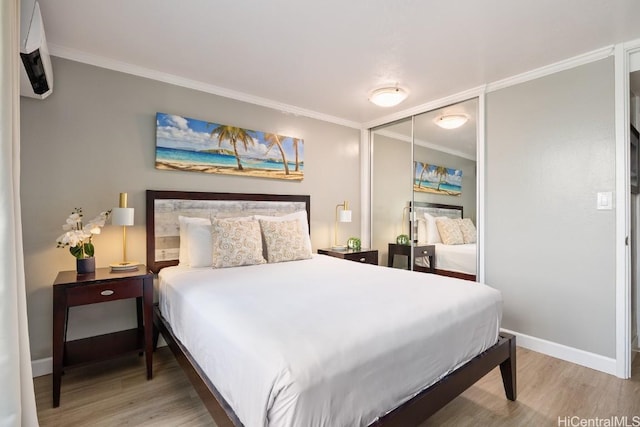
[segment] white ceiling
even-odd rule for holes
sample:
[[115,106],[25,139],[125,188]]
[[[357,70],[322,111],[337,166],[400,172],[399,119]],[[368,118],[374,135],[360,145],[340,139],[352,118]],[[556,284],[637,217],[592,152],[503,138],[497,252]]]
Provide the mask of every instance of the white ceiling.
[[[366,123],[456,93],[619,42],[640,38],[640,0],[458,0],[454,1],[416,0],[279,0],[263,1],[229,0],[112,0],[39,0],[48,42],[53,54],[74,59],[90,58],[160,72],[214,87],[231,97],[264,99],[289,106],[357,124]],[[370,89],[395,82],[410,90],[409,98],[398,107],[384,109],[370,104],[367,99]]]

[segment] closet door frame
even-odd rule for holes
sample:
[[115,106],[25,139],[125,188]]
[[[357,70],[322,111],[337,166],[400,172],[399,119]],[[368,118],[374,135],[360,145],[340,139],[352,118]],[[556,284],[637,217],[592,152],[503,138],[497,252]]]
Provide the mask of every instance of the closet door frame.
[[372,194],[374,190],[372,186],[374,170],[372,166],[373,162],[373,141],[371,129],[403,119],[409,118],[419,114],[438,109],[474,98],[478,99],[477,125],[476,136],[476,222],[478,235],[477,240],[477,278],[478,282],[484,282],[485,276],[484,240],[485,236],[484,198],[485,192],[485,101],[486,87],[482,86],[390,115],[364,124],[361,130],[361,231],[363,245],[370,246],[372,234]]

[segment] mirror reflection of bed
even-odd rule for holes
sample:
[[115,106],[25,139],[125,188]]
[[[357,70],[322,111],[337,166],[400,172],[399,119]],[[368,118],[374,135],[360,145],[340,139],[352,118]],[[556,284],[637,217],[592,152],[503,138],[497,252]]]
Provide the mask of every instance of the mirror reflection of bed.
[[[477,277],[478,254],[474,244],[443,245],[440,238],[429,240],[418,237],[416,230],[411,237],[414,255],[412,263],[407,255],[407,248],[398,248],[398,235],[410,234],[408,210],[409,206],[425,207],[429,204],[447,206],[453,209],[451,215],[467,218],[477,227],[477,130],[478,98],[468,100],[419,114],[371,129],[372,168],[371,215],[371,246],[379,251],[380,263],[398,268],[430,272],[431,265],[426,257],[417,256],[420,252],[430,251],[432,246],[441,255],[434,254],[435,273],[472,280]],[[449,177],[437,172],[435,168],[454,170],[461,175],[459,191],[440,191],[440,184],[445,184]],[[444,128],[436,124],[442,116],[462,115],[466,120],[461,126],[453,128]],[[425,219],[420,213],[416,218]]]
[[[411,229],[416,248],[432,244],[435,248],[434,265],[432,271],[429,258],[415,255],[414,270],[425,272],[433,272],[437,274],[476,281],[477,250],[476,245],[477,236],[475,226],[470,218],[465,219],[463,206],[459,206],[421,202],[413,202],[414,221]],[[448,234],[444,240],[441,231],[447,229],[442,224],[446,225],[449,219],[452,223],[450,227],[466,228],[464,234],[461,229],[459,234],[452,236]]]

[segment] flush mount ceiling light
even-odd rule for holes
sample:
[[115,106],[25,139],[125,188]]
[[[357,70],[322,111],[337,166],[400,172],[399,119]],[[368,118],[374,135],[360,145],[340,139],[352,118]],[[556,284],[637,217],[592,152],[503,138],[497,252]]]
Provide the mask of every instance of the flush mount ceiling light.
[[454,129],[460,127],[468,121],[468,116],[461,114],[451,114],[449,115],[444,115],[437,118],[433,122],[443,129]]
[[396,86],[390,87],[385,87],[374,90],[370,93],[369,100],[376,105],[383,107],[389,107],[396,106],[407,98],[408,94],[407,90],[403,88]]

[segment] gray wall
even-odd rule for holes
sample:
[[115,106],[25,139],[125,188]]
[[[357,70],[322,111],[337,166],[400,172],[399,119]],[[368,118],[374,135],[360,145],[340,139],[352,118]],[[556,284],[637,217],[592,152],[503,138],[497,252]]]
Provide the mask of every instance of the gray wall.
[[[373,134],[372,190],[372,248],[379,250],[379,263],[387,266],[388,243],[395,243],[396,237],[402,233],[403,209],[412,198],[412,183],[411,144],[408,142]],[[404,233],[409,234],[408,226],[405,225]]]
[[615,190],[614,91],[614,62],[612,57],[488,94],[486,101],[486,283],[501,290],[504,300],[503,327],[522,333],[608,357],[615,357],[615,210],[596,211],[596,192]]
[[[354,214],[354,223],[341,225],[341,233],[358,236],[360,228],[359,215],[360,211],[359,130],[315,120],[138,77],[53,57],[56,81],[54,93],[44,101],[21,98],[21,189],[26,277],[31,348],[33,360],[51,356],[52,284],[59,270],[75,270],[75,259],[65,250],[55,248],[55,239],[61,232],[61,225],[74,207],[83,207],[88,218],[117,205],[119,192],[129,192],[129,206],[135,208],[135,226],[128,233],[128,258],[145,262],[145,189],[295,194],[311,194],[311,236],[314,249],[332,244],[335,205],[346,199],[350,201]],[[155,149],[155,112],[166,112],[231,125],[304,138],[305,180],[296,182],[172,171],[162,171],[154,169]],[[121,301],[71,309],[68,338],[75,338],[127,328],[136,323],[132,301]],[[104,267],[122,258],[121,233],[119,227],[107,226],[95,240],[97,267]]]

